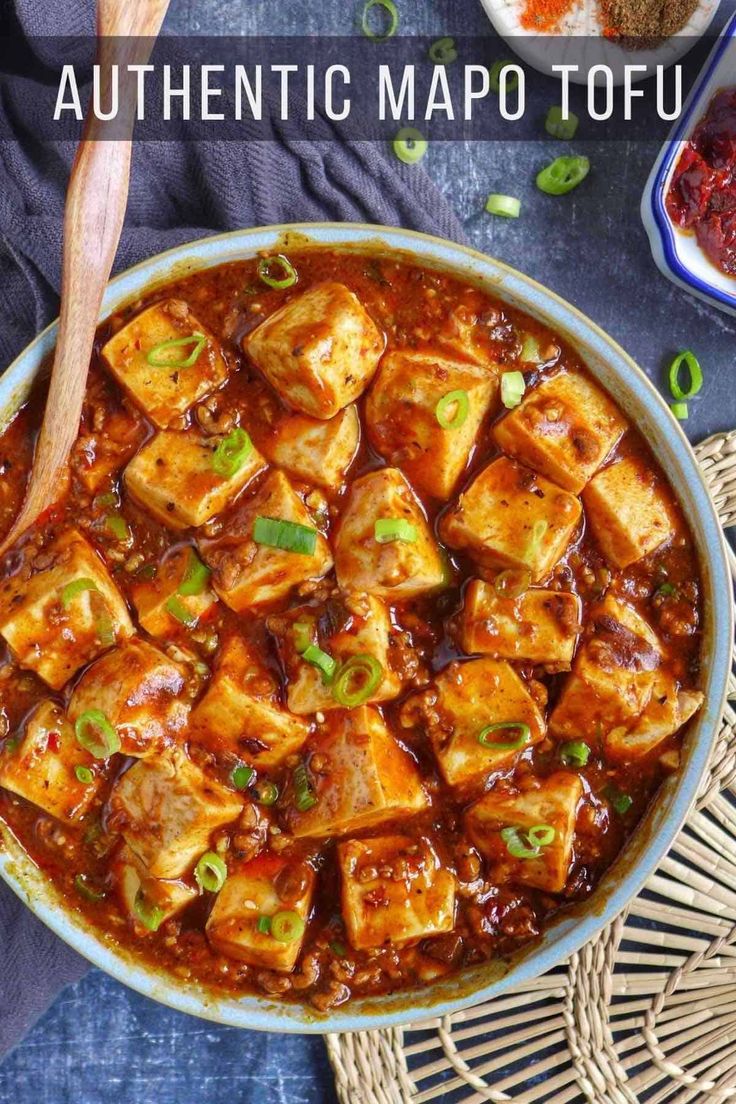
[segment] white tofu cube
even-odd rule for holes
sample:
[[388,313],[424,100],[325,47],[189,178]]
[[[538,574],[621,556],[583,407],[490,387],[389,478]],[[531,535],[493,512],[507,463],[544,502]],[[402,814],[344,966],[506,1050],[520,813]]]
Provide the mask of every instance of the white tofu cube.
[[415,763],[394,739],[377,709],[363,706],[350,711],[329,713],[323,728],[310,744],[310,754],[320,756],[320,771],[309,771],[310,783],[316,803],[307,811],[289,810],[290,829],[294,836],[324,838],[362,830],[395,818],[408,816],[426,809],[427,801]]
[[110,863],[112,874],[122,905],[135,926],[136,934],[145,937],[152,930],[141,922],[141,914],[158,919],[158,926],[180,912],[198,896],[197,890],[181,881],[160,879],[151,877],[145,865],[130,847],[124,844]]
[[588,524],[607,561],[613,566],[622,569],[646,556],[674,537],[676,530],[672,501],[668,490],[656,472],[638,456],[633,455],[617,461],[596,474],[583,492],[583,498]]
[[[444,584],[446,576],[443,560],[418,501],[402,473],[393,467],[370,472],[355,481],[351,486],[334,542],[336,572],[339,585],[346,592],[362,592],[402,601],[439,588]],[[383,519],[400,520],[412,526],[414,540],[392,540],[384,544],[376,539],[375,523]]]
[[549,721],[550,732],[560,739],[597,739],[615,727],[626,726],[643,711],[651,696],[656,672],[661,660],[661,649],[658,639],[648,624],[629,606],[609,593],[601,605],[591,612],[586,626],[587,630]]
[[136,757],[145,757],[159,753],[173,740],[181,736],[189,717],[189,703],[184,697],[187,681],[187,670],[151,644],[136,638],[109,653],[90,666],[78,682],[69,701],[68,715],[74,725],[88,711],[101,711],[120,739],[123,754]]
[[166,299],[144,310],[119,330],[103,347],[102,356],[115,379],[139,406],[154,425],[162,430],[187,411],[194,403],[225,382],[228,372],[219,342],[195,317],[183,301]]
[[353,656],[368,655],[378,661],[382,670],[381,680],[364,704],[386,701],[396,697],[401,692],[402,682],[390,665],[393,631],[388,611],[381,601],[368,595],[353,594],[321,606],[300,606],[283,615],[270,618],[267,625],[277,638],[287,680],[287,697],[289,708],[293,713],[305,715],[342,707],[333,694],[335,676],[327,683],[321,670],[306,660],[297,648],[296,632],[307,632],[310,641],[329,655],[338,665],[337,670]]
[[309,864],[266,853],[243,865],[229,876],[217,897],[206,926],[207,935],[213,947],[222,954],[257,967],[284,972],[293,970],[301,950],[303,935],[288,942],[281,941],[269,932],[258,931],[258,924],[261,916],[272,920],[280,913],[293,912],[306,922],[308,918],[316,880],[315,872]]
[[257,768],[269,769],[278,766],[285,759],[301,749],[309,733],[309,725],[280,705],[279,686],[265,665],[257,647],[240,637],[230,637],[221,648],[215,673],[205,694],[192,713],[190,731],[193,740],[206,746],[219,755],[232,755]]
[[604,738],[604,748],[607,759],[616,762],[634,762],[647,756],[685,725],[703,704],[703,694],[699,692],[680,690],[670,675],[662,671],[657,671],[651,695],[644,710],[631,727],[620,726],[609,731]]
[[[490,865],[486,875],[498,885],[508,881],[524,884],[551,893],[560,893],[564,890],[572,860],[575,828],[579,803],[583,795],[583,783],[577,774],[560,771],[543,780],[534,780],[534,788],[516,792],[490,791],[477,801],[466,813],[465,821],[469,837]],[[502,833],[506,829],[516,829],[518,838],[526,849],[534,850],[534,837],[530,841],[527,834],[532,828],[550,828],[553,832],[551,842],[537,846],[538,854],[520,858],[512,856]]]
[[385,339],[353,292],[339,282],[324,282],[291,299],[244,338],[242,346],[282,399],[293,409],[319,419],[329,419],[359,397],[372,378],[385,345]]
[[20,665],[34,671],[52,688],[58,690],[83,666],[94,659],[117,641],[122,641],[134,632],[124,599],[113,582],[102,560],[79,532],[72,529],[66,531],[38,554],[43,566],[26,579],[11,576],[0,583],[0,631]]
[[437,852],[428,839],[393,835],[363,840],[349,840],[338,845],[338,858],[342,879],[342,912],[350,943],[358,951],[388,946],[401,947],[416,943],[424,938],[450,931],[454,928],[455,879],[451,872],[443,868]]
[[360,443],[360,419],[356,405],[350,405],[333,417],[326,421],[294,413],[283,413],[259,440],[264,453],[270,462],[284,469],[287,473],[308,484],[337,489],[342,485],[347,471],[355,457]]
[[505,457],[500,457],[484,468],[441,521],[440,531],[442,538],[452,547],[468,553],[484,569],[528,567],[534,581],[540,581],[549,575],[567,548],[578,526],[582,510],[580,500],[549,481]]
[[265,469],[266,462],[253,446],[237,471],[231,475],[222,474],[216,467],[217,451],[225,436],[206,436],[191,430],[185,432],[163,431],[156,434],[138,453],[126,468],[124,476],[126,488],[155,518],[170,528],[177,529],[200,526],[225,509],[254,477]]
[[132,595],[140,626],[153,637],[169,638],[184,628],[199,624],[216,605],[218,599],[207,582],[199,594],[181,593],[182,587],[186,590],[192,567],[201,562],[192,546],[184,546],[176,549],[163,560],[152,580],[133,584]]
[[502,450],[567,490],[579,494],[593,474],[599,468],[627,428],[627,422],[611,399],[585,375],[575,372],[561,371],[527,392],[520,405],[504,416],[494,427],[493,434],[498,445]]
[[[444,501],[452,494],[475,446],[480,428],[492,406],[498,406],[498,369],[478,366],[437,353],[398,350],[384,357],[366,402],[366,422],[372,444],[388,462],[401,468],[417,489]],[[438,415],[438,405],[455,392],[464,394],[468,411],[462,419],[463,408],[447,400]]]
[[[486,658],[451,663],[437,676],[433,685],[407,701],[402,710],[402,724],[406,727],[419,726],[428,736],[444,777],[452,786],[473,786],[484,782],[491,773],[511,767],[526,750],[541,741],[545,734],[544,718],[524,682],[508,663]],[[489,726],[503,724],[528,726],[529,731],[512,727],[487,731]]]
[[103,410],[103,419],[101,427],[89,433],[82,433],[75,443],[72,453],[71,464],[76,475],[87,491],[93,495],[109,485],[111,479],[136,453],[146,434],[146,428],[140,415],[124,406],[110,410],[111,396],[104,396],[105,406],[95,407]]
[[[29,716],[17,743],[7,744],[0,757],[0,785],[36,805],[51,815],[67,823],[73,823],[79,820],[89,808],[97,794],[103,777],[99,763],[77,743],[74,730],[58,704],[48,700],[40,703]],[[77,766],[91,770],[92,780],[88,783],[81,781],[75,773]]]
[[314,553],[302,553],[256,543],[253,538],[256,518],[280,519],[316,530],[314,523],[303,502],[282,472],[276,471],[268,474],[254,495],[237,507],[216,539],[199,541],[203,557],[213,572],[213,587],[220,597],[230,608],[239,613],[283,599],[297,586],[309,580],[320,579],[330,571],[334,563],[325,537],[317,531]]
[[154,878],[177,879],[188,872],[198,858],[209,849],[211,834],[218,828],[235,820],[242,811],[243,801],[240,796],[206,775],[178,749],[172,749],[163,756],[138,762],[123,774],[115,784],[111,797],[111,826],[121,832],[126,842]]
[[492,583],[473,578],[467,587],[460,622],[459,640],[463,649],[467,654],[480,653],[503,659],[530,662],[543,665],[550,671],[566,670],[570,667],[581,626],[582,609],[579,597],[571,593],[532,587],[517,597],[500,596]]

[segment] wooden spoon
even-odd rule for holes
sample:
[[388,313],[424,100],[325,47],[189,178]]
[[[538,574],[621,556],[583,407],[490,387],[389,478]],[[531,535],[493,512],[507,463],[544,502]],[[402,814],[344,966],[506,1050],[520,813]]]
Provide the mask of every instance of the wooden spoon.
[[0,549],[0,556],[50,507],[64,495],[69,483],[68,458],[79,428],[89,366],[100,309],[121,234],[128,197],[135,101],[133,79],[126,66],[147,61],[171,0],[97,0],[98,60],[101,76],[101,105],[109,104],[110,65],[119,65],[121,110],[115,124],[118,140],[105,139],[106,124],[88,117],[70,176],[64,215],[61,298],[59,330],[46,406],[24,503]]

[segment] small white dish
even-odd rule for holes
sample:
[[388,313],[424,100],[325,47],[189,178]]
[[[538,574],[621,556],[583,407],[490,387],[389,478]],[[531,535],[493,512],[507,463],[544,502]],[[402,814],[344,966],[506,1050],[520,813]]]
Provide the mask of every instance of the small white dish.
[[736,85],[736,14],[725,27],[709,56],[684,106],[681,117],[671,131],[648,178],[641,202],[641,217],[648,235],[654,259],[660,271],[678,286],[729,314],[736,315],[736,280],[717,268],[700,248],[694,235],[675,226],[666,210],[666,196],[682,150],[695,128],[705,115],[712,98],[719,90]]
[[690,19],[678,33],[651,50],[626,50],[614,40],[603,36],[598,0],[579,0],[553,32],[540,32],[526,28],[520,23],[525,0],[481,0],[482,6],[498,34],[505,39],[510,39],[511,48],[523,61],[546,75],[551,75],[552,64],[578,64],[580,71],[569,76],[572,83],[587,83],[587,73],[592,65],[605,64],[611,68],[615,85],[623,83],[625,64],[645,65],[648,70],[634,77],[634,83],[645,79],[656,65],[671,66],[683,57],[706,31],[715,15],[721,0],[700,0]]

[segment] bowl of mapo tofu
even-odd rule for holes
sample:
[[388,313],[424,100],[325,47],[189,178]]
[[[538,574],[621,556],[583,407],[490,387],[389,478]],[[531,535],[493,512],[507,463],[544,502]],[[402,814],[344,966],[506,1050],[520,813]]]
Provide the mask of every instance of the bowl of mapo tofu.
[[[241,232],[181,247],[115,278],[106,295],[66,497],[6,555],[0,575],[0,817],[4,838],[0,874],[62,938],[119,979],[178,1008],[241,1026],[316,1031],[377,1026],[474,1003],[556,964],[613,917],[639,887],[673,839],[704,771],[726,688],[731,635],[728,575],[720,529],[690,448],[647,380],[616,345],[573,308],[518,273],[460,246],[386,228],[320,225]],[[0,529],[6,532],[22,498],[44,400],[44,367],[55,338],[52,326],[11,366],[0,384]]]

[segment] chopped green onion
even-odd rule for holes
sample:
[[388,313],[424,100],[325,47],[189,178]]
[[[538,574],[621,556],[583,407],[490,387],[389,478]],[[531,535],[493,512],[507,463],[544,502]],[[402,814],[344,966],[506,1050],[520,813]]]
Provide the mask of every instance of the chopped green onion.
[[615,784],[609,783],[604,789],[603,794],[617,813],[622,816],[630,809],[633,804],[633,798],[619,789]]
[[227,867],[223,859],[216,852],[208,851],[200,858],[195,868],[194,875],[196,881],[200,888],[209,892],[216,893],[222,888],[227,878]]
[[305,764],[299,764],[294,771],[293,778],[295,794],[295,805],[299,812],[306,812],[317,804],[317,799],[312,789]]
[[[528,744],[531,739],[531,730],[528,724],[521,722],[506,721],[491,724],[484,727],[477,737],[479,743],[485,748],[496,751],[519,750]],[[519,733],[510,740],[505,741],[490,739],[490,735],[497,732]]]
[[457,60],[458,54],[456,47],[454,38],[447,36],[439,39],[432,43],[428,52],[428,56],[433,63],[444,65],[450,64]]
[[160,907],[149,904],[146,900],[142,890],[139,889],[134,902],[134,911],[135,915],[140,922],[146,929],[152,932],[157,932],[164,919],[165,913]]
[[564,140],[570,140],[575,136],[579,123],[579,117],[573,112],[568,112],[568,117],[563,119],[562,107],[555,105],[549,108],[545,123],[545,130],[552,137]]
[[507,195],[495,193],[490,193],[485,204],[485,211],[492,215],[510,218],[519,218],[521,207],[521,202],[518,198]]
[[117,507],[119,503],[118,496],[113,492],[105,492],[95,497],[93,501],[93,506],[97,508]]
[[225,437],[220,440],[212,457],[212,466],[217,475],[228,478],[234,476],[243,466],[253,450],[252,440],[246,431],[240,427],[236,427]]
[[522,362],[527,363],[539,364],[542,363],[542,356],[538,340],[532,334],[526,334],[523,339],[519,357]]
[[279,795],[278,787],[272,782],[267,780],[263,780],[254,786],[254,791],[257,802],[262,805],[269,807],[274,805],[278,799]]
[[461,427],[468,417],[470,404],[468,393],[464,390],[459,389],[448,392],[440,398],[435,407],[435,417],[442,429],[453,430]]
[[[514,63],[508,59],[504,59],[494,62],[489,71],[490,77],[490,89],[497,95],[500,91],[502,73],[508,66]],[[507,92],[512,92],[518,87],[519,79],[518,73],[513,72],[505,83]]]
[[[261,258],[258,265],[258,275],[262,282],[271,288],[282,290],[290,287],[296,284],[298,278],[296,270],[289,260],[282,254],[274,256]],[[274,276],[274,268],[277,274]],[[279,271],[283,274],[278,276]]]
[[589,745],[582,741],[569,741],[561,745],[559,749],[560,758],[563,764],[567,766],[583,767],[588,763],[591,752]]
[[15,736],[4,741],[2,749],[4,753],[14,753],[20,745],[22,739],[18,736]]
[[106,607],[96,615],[95,622],[95,628],[99,642],[106,647],[111,646],[115,641],[115,633],[111,616],[108,609]]
[[[149,365],[156,367],[179,369],[186,369],[193,366],[199,358],[207,343],[207,337],[200,332],[196,331],[191,334],[180,338],[166,340],[153,347],[146,355],[146,360]],[[181,349],[189,345],[193,346],[189,355],[182,359],[170,359],[165,355],[169,350]]]
[[[395,34],[399,24],[399,14],[395,3],[391,0],[367,0],[362,13],[361,26],[362,33],[368,38],[376,42],[384,42]],[[374,8],[380,8],[386,15],[387,25],[384,33],[378,33],[371,28],[370,21],[370,14]]]
[[77,874],[74,880],[75,887],[80,894],[89,901],[96,902],[102,900],[106,895],[104,891],[99,890],[94,890],[88,883],[87,876],[83,874]]
[[591,164],[586,156],[563,156],[557,158],[538,173],[536,180],[537,185],[540,190],[547,194],[556,196],[568,193],[580,184],[588,174]]
[[122,515],[118,514],[110,514],[105,519],[106,526],[116,539],[120,541],[126,541],[130,535],[129,529],[127,523]]
[[376,520],[374,526],[374,538],[379,544],[398,542],[415,543],[418,538],[418,532],[415,525],[403,518],[382,518]]
[[685,402],[678,401],[670,404],[670,408],[673,415],[677,420],[687,420],[689,416],[688,404]]
[[521,403],[525,390],[526,386],[523,374],[519,371],[510,371],[502,373],[501,382],[501,397],[503,405],[508,409],[513,409]]
[[302,655],[313,642],[312,636],[314,625],[314,621],[298,621],[293,624],[292,629],[292,638],[295,650],[298,654]]
[[655,592],[655,596],[672,597],[676,596],[678,592],[676,586],[668,581],[659,586]]
[[518,827],[506,827],[501,832],[501,839],[505,843],[508,853],[513,857],[519,859],[526,859],[535,858],[540,855],[540,849],[538,845],[532,845],[525,834]]
[[232,784],[236,789],[241,790],[247,789],[255,774],[255,770],[251,767],[245,764],[240,764],[233,768],[230,776]]
[[121,744],[120,737],[103,712],[98,709],[92,709],[82,713],[78,718],[75,724],[75,732],[78,743],[94,757],[100,759],[107,758],[120,750]]
[[499,573],[494,580],[494,589],[499,597],[516,599],[527,591],[531,585],[531,574],[528,568],[522,569],[507,569]]
[[77,765],[75,768],[75,775],[78,781],[83,784],[88,785],[92,783],[94,779],[93,772],[88,767],[81,765]]
[[166,611],[176,620],[189,629],[197,628],[198,620],[197,616],[192,613],[187,608],[176,596],[172,596],[166,601],[165,606]]
[[313,555],[315,551],[318,533],[315,528],[290,521],[276,518],[257,516],[255,520],[253,531],[253,539],[256,543],[303,555]]
[[539,848],[548,846],[554,841],[556,834],[554,827],[547,825],[535,825],[528,830],[527,835],[529,841],[531,845]]
[[276,913],[271,919],[271,936],[278,941],[284,943],[290,943],[300,939],[306,929],[305,921],[294,910],[284,910]]
[[[686,349],[676,357],[670,366],[668,374],[670,389],[674,399],[679,400],[687,400],[699,393],[703,384],[703,373],[699,362],[692,351]],[[680,383],[680,373],[682,366],[686,366],[689,376],[689,387],[684,391]]]
[[63,587],[61,594],[61,600],[63,608],[67,610],[75,598],[80,594],[86,592],[99,590],[96,584],[91,578],[83,577],[74,580]]
[[194,549],[190,549],[188,563],[183,577],[178,589],[178,595],[183,596],[199,596],[204,592],[208,584],[211,572],[199,558]]
[[271,931],[271,918],[265,914],[261,914],[258,918],[256,929],[261,934],[268,935]]
[[393,141],[392,146],[395,156],[403,163],[409,165],[417,163],[426,155],[428,148],[428,142],[417,128],[406,127],[399,130]]
[[348,950],[346,945],[342,942],[337,940],[334,940],[329,943],[329,949],[338,957],[343,958],[347,956]]
[[301,654],[303,659],[320,670],[322,674],[323,683],[330,684],[334,676],[338,665],[335,659],[315,644],[310,643]]
[[334,699],[345,708],[354,708],[367,702],[383,680],[384,672],[382,665],[374,656],[367,654],[359,654],[351,657],[340,669],[334,681],[332,692]]
[[539,551],[543,539],[548,529],[549,525],[547,521],[539,518],[534,524],[524,558],[527,563],[533,562]]

